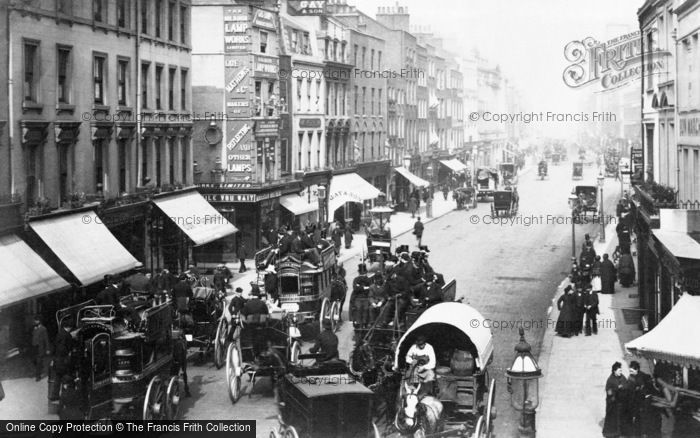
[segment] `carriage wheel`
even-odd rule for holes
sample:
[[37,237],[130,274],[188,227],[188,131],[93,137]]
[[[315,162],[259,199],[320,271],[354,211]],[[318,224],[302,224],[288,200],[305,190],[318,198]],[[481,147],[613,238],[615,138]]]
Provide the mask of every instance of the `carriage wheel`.
[[290,349],[289,350],[289,355],[288,360],[290,364],[294,365],[298,365],[299,361],[299,356],[302,352],[300,344],[297,340],[294,340],[291,345]]
[[375,422],[372,422],[373,432],[373,434],[374,438],[382,438],[382,436],[380,432],[378,427]]
[[227,352],[226,367],[226,371],[229,395],[231,402],[235,404],[239,399],[241,395],[241,382],[240,369],[242,364],[240,351],[236,343],[230,343]]
[[166,419],[171,420],[176,420],[179,415],[181,395],[182,393],[182,387],[181,382],[178,376],[173,376],[170,380],[168,386],[166,396]]
[[330,302],[328,298],[323,298],[321,309],[319,315],[319,330],[323,332],[323,321],[326,319],[330,318],[331,303]]
[[156,420],[160,420],[164,417],[165,395],[161,379],[159,376],[154,376],[149,383],[143,405],[142,418],[145,421]]
[[287,426],[284,435],[285,438],[299,438],[299,436],[296,430],[293,426]]
[[488,392],[486,409],[485,416],[485,430],[487,434],[490,434],[493,426],[493,420],[495,416],[494,404],[495,400],[495,387],[496,383],[495,379],[491,379]]
[[225,358],[227,339],[228,323],[225,317],[222,317],[219,322],[216,332],[214,344],[214,362],[217,369],[220,369],[225,363],[226,358]]
[[279,438],[279,436],[276,430],[274,430],[274,429],[270,431],[269,438]]
[[332,325],[333,331],[336,332],[340,327],[340,322],[341,310],[339,301],[334,301],[331,307],[330,313],[330,317]]

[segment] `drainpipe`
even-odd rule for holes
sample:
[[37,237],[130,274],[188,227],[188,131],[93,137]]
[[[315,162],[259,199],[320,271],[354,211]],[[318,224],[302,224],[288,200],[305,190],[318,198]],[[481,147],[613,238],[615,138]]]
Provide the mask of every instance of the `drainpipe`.
[[641,66],[642,64],[641,91],[640,95],[641,101],[641,105],[640,109],[641,115],[640,119],[641,121],[641,125],[642,167],[642,184],[646,179],[646,132],[644,120],[644,107],[645,85],[645,76],[646,72],[645,65],[645,33],[644,35],[642,16],[638,18],[641,42]]
[[10,15],[12,10],[8,4],[7,6],[6,23],[6,40],[8,43],[8,47],[6,63],[8,74],[7,88],[8,92],[8,169],[10,184],[10,197],[15,193],[15,184],[13,166],[13,144],[14,122],[13,112],[12,110],[14,101],[13,98],[13,73],[12,52],[13,47]]
[[680,166],[682,154],[681,153],[681,149],[678,144],[679,140],[680,126],[678,98],[678,48],[677,29],[674,29],[673,35],[674,45],[674,54],[673,54],[675,63],[674,80],[674,137],[676,145],[676,152],[677,156],[676,167],[676,202],[679,201],[678,196],[680,192]]

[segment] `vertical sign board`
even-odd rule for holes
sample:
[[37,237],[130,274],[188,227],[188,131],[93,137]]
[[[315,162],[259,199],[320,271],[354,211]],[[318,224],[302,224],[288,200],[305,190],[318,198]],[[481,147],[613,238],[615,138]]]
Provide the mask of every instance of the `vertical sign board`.
[[224,7],[224,47],[225,81],[224,87],[226,99],[226,141],[224,145],[226,159],[227,179],[235,181],[251,181],[253,169],[251,158],[252,143],[251,99],[251,50],[250,18],[249,7],[245,6]]

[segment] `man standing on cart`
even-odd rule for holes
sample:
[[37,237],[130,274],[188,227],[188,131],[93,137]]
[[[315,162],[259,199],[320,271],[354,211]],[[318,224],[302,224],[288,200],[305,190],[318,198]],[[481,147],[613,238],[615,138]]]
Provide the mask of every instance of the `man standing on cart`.
[[322,331],[317,339],[315,344],[309,351],[313,354],[319,353],[321,356],[315,360],[318,362],[326,362],[331,360],[335,360],[339,358],[338,347],[339,340],[333,331],[332,322],[326,318],[323,322],[323,326],[324,330]]

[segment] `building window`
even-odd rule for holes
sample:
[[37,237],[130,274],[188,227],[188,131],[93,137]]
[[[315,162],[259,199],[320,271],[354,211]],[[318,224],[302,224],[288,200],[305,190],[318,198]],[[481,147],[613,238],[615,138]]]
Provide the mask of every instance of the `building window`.
[[103,0],[93,0],[93,18],[95,22],[102,22],[103,20]]
[[156,173],[155,178],[156,176],[155,186],[160,187],[162,183],[162,175],[161,162],[163,143],[163,138],[158,138],[154,140],[156,144],[155,145],[155,167]]
[[304,170],[307,166],[306,167],[302,161],[302,154],[303,144],[304,134],[305,133],[301,132],[298,135],[298,161],[297,165],[299,170]]
[[37,102],[37,94],[39,74],[38,67],[38,43],[29,43],[25,42],[24,47],[24,100],[33,102]]
[[97,193],[101,193],[104,189],[104,154],[103,139],[97,139],[93,141],[94,151],[94,169],[95,191]]
[[58,87],[57,92],[58,102],[67,104],[70,103],[70,70],[71,66],[70,62],[71,56],[71,50],[68,48],[59,48],[57,51],[57,73]]
[[378,115],[382,115],[382,89],[378,89]]
[[128,146],[127,139],[119,139],[117,142],[117,156],[119,176],[119,194],[127,192],[127,156],[128,152],[127,150]]
[[362,60],[361,58],[362,67],[363,71],[366,67],[366,47],[362,47]]
[[143,109],[149,109],[148,93],[148,89],[149,75],[150,64],[144,62],[141,66],[141,105]]
[[158,110],[162,109],[162,78],[163,66],[156,66],[155,75],[155,105]]
[[356,84],[354,87],[354,114],[359,114],[358,111],[358,100],[359,92],[358,87]]
[[72,7],[72,0],[56,0],[56,8],[57,12],[67,15],[70,15],[72,10],[71,5]]
[[117,89],[118,105],[125,106],[127,105],[127,89],[128,67],[129,62],[126,60],[118,60],[117,73]]
[[291,51],[295,53],[299,53],[298,46],[298,33],[296,30],[292,30],[291,33]]
[[168,109],[172,111],[175,110],[174,93],[176,70],[175,68],[169,68],[168,87]]
[[333,42],[332,51],[332,60],[337,61],[338,59],[338,45],[337,41],[335,41]]
[[149,12],[149,8],[150,2],[145,1],[141,0],[141,33],[145,34],[149,34],[148,24]]
[[117,26],[121,28],[126,28],[128,21],[127,17],[128,9],[128,0],[117,0]]
[[378,51],[377,56],[377,70],[381,70],[382,52],[383,51]]
[[280,146],[280,170],[283,175],[289,174],[291,171],[291,161],[290,163],[291,155],[288,149],[288,143],[287,139],[281,139]]
[[368,114],[366,112],[366,87],[362,87],[362,114],[364,115]]
[[260,30],[260,47],[259,49],[260,53],[266,53],[267,49],[268,39],[268,33],[264,31]]
[[273,98],[275,95],[274,90],[275,86],[275,82],[273,81],[269,81],[268,83],[268,87],[266,99],[268,101],[267,110],[267,116],[270,117],[274,116],[275,106],[274,108],[273,102],[274,104]]
[[187,185],[188,153],[188,137],[184,137],[180,140],[181,162],[181,181],[180,181],[183,185]]
[[324,50],[324,55],[326,59],[330,59],[330,53],[329,42],[327,39],[323,42],[325,43]]
[[175,37],[174,32],[176,9],[176,3],[171,1],[168,6],[168,21],[167,25],[168,29],[168,40],[174,41]]
[[69,181],[68,174],[69,153],[71,146],[68,144],[58,144],[58,162],[59,184],[59,199],[61,204],[68,201],[69,186],[68,181]]
[[150,142],[149,139],[144,139],[140,144],[140,149],[141,171],[139,185],[141,186],[146,185],[146,178],[148,178],[148,150]]
[[311,55],[311,49],[310,45],[309,34],[308,32],[304,32],[302,35],[302,43],[303,45],[302,50],[302,54],[309,55]]
[[187,70],[181,70],[180,87],[181,110],[187,110],[187,94],[186,92],[188,84],[188,74]]
[[356,43],[353,48],[353,64],[356,68],[357,67],[358,57],[358,46]]
[[255,104],[254,113],[256,116],[260,116],[261,114],[262,98],[262,85],[261,81],[255,81],[254,85],[255,91]]
[[171,137],[166,141],[168,142],[169,174],[169,180],[170,185],[175,183],[175,165],[176,161],[175,150],[176,150],[175,145],[175,137]]
[[106,102],[104,94],[105,76],[105,70],[106,58],[100,54],[99,56],[95,55],[93,61],[93,71],[94,93],[94,103],[103,105]]
[[370,70],[374,70],[374,64],[375,50],[373,49],[371,49],[370,58]]
[[373,87],[371,90],[370,110],[370,114],[374,115],[374,111],[375,105],[374,106],[375,100],[375,90]]
[[297,80],[297,99],[298,105],[297,103],[297,108],[300,112],[301,108],[301,101],[302,93],[303,79],[299,78]]
[[188,17],[187,13],[188,11],[187,7],[180,7],[180,41],[183,45],[187,43],[187,30],[188,28],[187,23]]
[[155,26],[154,24],[155,30],[155,35],[157,38],[161,38],[161,33],[162,17],[163,7],[162,0],[155,0]]

